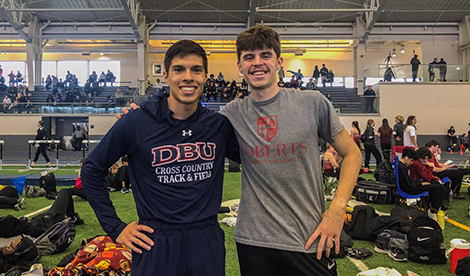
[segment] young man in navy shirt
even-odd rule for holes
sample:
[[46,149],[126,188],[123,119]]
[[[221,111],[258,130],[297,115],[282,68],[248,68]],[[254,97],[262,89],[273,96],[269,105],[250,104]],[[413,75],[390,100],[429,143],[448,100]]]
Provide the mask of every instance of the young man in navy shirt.
[[[102,227],[112,239],[129,247],[133,252],[132,275],[225,275],[225,256],[224,235],[217,221],[217,213],[221,205],[224,162],[226,156],[239,162],[239,150],[232,127],[226,117],[202,107],[199,101],[207,75],[207,57],[202,47],[193,41],[182,40],[170,47],[165,56],[165,81],[171,86],[169,95],[159,94],[141,104],[141,108],[125,116],[114,125],[86,160],[82,170],[82,178],[85,191]],[[139,220],[128,224],[119,219],[110,199],[106,186],[105,177],[110,166],[123,155],[128,155],[130,179]]]

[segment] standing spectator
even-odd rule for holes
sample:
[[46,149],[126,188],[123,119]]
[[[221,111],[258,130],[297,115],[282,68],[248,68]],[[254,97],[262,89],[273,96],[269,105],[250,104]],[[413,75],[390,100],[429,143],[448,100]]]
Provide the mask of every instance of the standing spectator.
[[9,80],[9,84],[10,88],[12,85],[13,87],[15,83],[15,79],[16,75],[13,71],[12,69],[9,75],[8,73]]
[[69,87],[71,82],[72,82],[72,77],[73,77],[69,70],[68,69],[65,79],[65,87]]
[[21,73],[19,70],[16,75],[16,84],[17,86],[23,82],[23,78]]
[[395,124],[393,128],[393,134],[395,141],[395,145],[398,146],[402,146],[404,145],[403,141],[405,126],[403,123],[404,121],[404,117],[400,115],[397,115],[395,118]]
[[160,80],[160,79],[157,78],[156,80],[155,87],[156,93],[158,93],[162,91],[162,84]]
[[58,91],[58,86],[59,80],[56,76],[52,75],[52,91],[54,95],[56,95]]
[[373,87],[369,85],[367,89],[364,91],[365,103],[365,112],[367,113],[371,113],[375,112],[374,105],[373,107],[376,96],[376,95],[375,91],[371,88]]
[[3,69],[1,68],[1,64],[0,66],[0,76],[3,76]]
[[51,89],[52,81],[51,75],[47,75],[45,83],[45,90],[49,90]]
[[117,90],[115,94],[115,98],[116,106],[120,107],[125,105],[124,95],[119,87],[118,89],[117,87]]
[[298,80],[302,80],[304,76],[303,75],[301,72],[301,69],[298,69],[298,72],[295,72],[291,70],[287,70],[287,72],[292,73],[295,77],[295,81],[297,82]]
[[415,116],[414,115],[410,115],[407,119],[405,129],[403,141],[404,141],[404,146],[413,147],[415,147],[415,149],[418,149],[417,138],[416,130],[417,130],[416,126],[417,120]]
[[318,81],[318,80],[320,76],[320,72],[318,68],[318,65],[316,65],[315,64],[314,69],[312,76],[313,79]]
[[326,87],[326,82],[328,74],[328,70],[325,65],[326,64],[322,64],[322,66],[319,73],[320,75],[323,87]]
[[278,72],[278,76],[280,81],[284,81],[283,80],[285,77],[285,73],[284,68],[282,65]]
[[106,86],[106,82],[110,82],[112,88],[114,82],[115,82],[116,77],[114,75],[109,69],[107,69],[106,78],[105,86]]
[[376,160],[376,165],[377,165],[382,161],[382,157],[375,144],[375,132],[374,130],[375,122],[372,118],[367,121],[367,127],[363,135],[364,135],[365,139],[364,145],[365,149],[365,162],[364,164],[365,168],[369,168],[370,158],[371,153],[373,154]]
[[442,82],[446,82],[447,65],[446,60],[445,62],[443,58],[441,58],[439,62],[440,81]]
[[73,133],[71,140],[73,151],[80,151],[82,148],[82,143],[87,137],[87,135],[84,129],[83,129],[78,125],[77,124],[76,129]]
[[[33,162],[30,165],[30,167],[34,167],[34,166],[37,161],[39,157],[39,154],[43,154],[42,155],[47,163],[47,167],[50,167],[50,160],[48,156],[46,151],[47,147],[47,143],[36,143],[35,146],[37,149]],[[37,134],[34,139],[35,140],[45,140],[48,138],[47,131],[44,127],[44,122],[42,121],[38,121],[38,127]]]
[[381,148],[382,150],[382,154],[384,158],[390,160],[391,140],[393,135],[393,131],[391,127],[389,125],[388,121],[385,117],[382,121],[382,125],[378,130],[377,134],[380,139]]
[[364,148],[361,146],[360,135],[361,137],[361,132],[358,121],[353,121],[352,124],[352,128],[350,133],[351,137],[354,141],[358,147],[358,148],[362,150]]
[[432,82],[434,81],[435,77],[435,68],[438,67],[438,60],[437,58],[433,58],[435,59],[428,65],[429,81]]
[[70,89],[75,89],[79,87],[78,83],[78,79],[74,73],[72,76],[72,80],[70,85]]
[[418,73],[419,66],[421,63],[419,59],[417,54],[415,54],[413,58],[412,58],[410,62],[412,70],[412,74],[413,82],[416,82],[416,80]]
[[9,88],[5,85],[5,79],[4,77],[0,75],[0,91],[5,91]]
[[332,70],[329,70],[328,73],[327,77],[327,81],[330,85],[330,87],[332,87],[334,82],[334,74]]
[[454,126],[450,126],[449,130],[448,128],[447,134],[449,142],[449,146],[451,146],[451,147],[455,144],[457,143],[457,138],[455,134],[456,132]]

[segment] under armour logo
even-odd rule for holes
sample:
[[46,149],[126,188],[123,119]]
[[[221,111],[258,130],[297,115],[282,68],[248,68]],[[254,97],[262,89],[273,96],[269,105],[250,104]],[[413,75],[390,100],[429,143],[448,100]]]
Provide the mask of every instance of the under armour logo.
[[192,130],[187,130],[189,131],[182,130],[182,136],[192,136]]

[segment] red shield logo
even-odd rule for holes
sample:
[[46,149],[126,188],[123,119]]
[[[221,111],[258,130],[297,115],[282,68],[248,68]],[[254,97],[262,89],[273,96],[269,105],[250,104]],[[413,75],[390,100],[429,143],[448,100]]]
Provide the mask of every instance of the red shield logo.
[[276,134],[278,129],[278,124],[277,115],[270,115],[272,116],[264,117],[259,117],[257,120],[257,131],[261,138],[268,142],[272,140]]

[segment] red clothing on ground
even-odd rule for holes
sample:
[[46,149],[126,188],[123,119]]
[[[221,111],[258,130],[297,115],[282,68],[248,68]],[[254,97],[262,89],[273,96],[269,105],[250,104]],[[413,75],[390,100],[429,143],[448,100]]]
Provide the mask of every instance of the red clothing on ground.
[[83,189],[83,186],[81,181],[81,177],[78,177],[77,179],[74,187],[77,189]]
[[440,179],[436,176],[433,175],[433,169],[430,167],[421,163],[419,160],[414,160],[410,166],[410,172],[412,177],[415,181],[419,181],[421,180],[427,182],[432,182],[430,181],[435,180],[439,181]]

